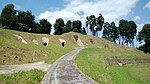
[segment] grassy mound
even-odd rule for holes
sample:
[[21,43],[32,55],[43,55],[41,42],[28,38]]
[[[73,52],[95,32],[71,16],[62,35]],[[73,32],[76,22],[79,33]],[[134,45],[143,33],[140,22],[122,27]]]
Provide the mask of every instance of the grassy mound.
[[[98,83],[107,84],[127,84],[125,83],[134,84],[149,84],[150,82],[150,64],[148,63],[144,63],[140,64],[135,62],[135,64],[128,64],[121,66],[116,65],[112,65],[107,67],[108,61],[105,59],[116,57],[120,59],[126,59],[131,61],[133,61],[129,59],[150,59],[150,55],[149,54],[145,54],[141,51],[137,50],[137,49],[125,46],[119,45],[114,44],[106,40],[98,38],[92,36],[77,34],[79,33],[74,33],[72,32],[61,35],[55,35],[55,36],[43,34],[35,34],[23,32],[14,31],[12,30],[0,29],[0,65],[13,64],[20,64],[32,62],[43,61],[43,60],[48,63],[52,63],[63,55],[69,52],[75,48],[75,47],[79,47],[76,42],[73,36],[76,35],[80,38],[84,45],[88,46],[88,47],[81,51],[74,60],[77,65],[80,69],[82,71],[90,77],[97,81]],[[1,78],[3,82],[5,78],[9,78],[13,80],[14,82],[16,74],[12,75],[0,75],[0,80]],[[42,42],[42,37],[46,37],[50,39],[50,42],[48,46],[44,46]],[[13,34],[21,36],[26,40],[28,44],[25,44],[18,40]],[[64,48],[59,41],[60,38],[66,40],[67,43]],[[34,44],[31,40],[37,40],[39,44],[39,45]],[[28,72],[22,72],[27,74],[31,72],[32,72],[32,70]],[[42,76],[43,75],[39,75],[36,77],[41,78]],[[22,59],[17,59],[15,58],[16,56],[20,58]],[[11,81],[7,80],[6,83]],[[20,72],[16,73],[20,74]],[[21,79],[22,81],[25,79]],[[28,77],[31,78],[32,80],[32,77]],[[36,72],[39,73],[41,72]]]
[[[0,65],[13,64],[20,64],[34,62],[41,61],[43,60],[47,62],[47,63],[51,63],[58,59],[61,56],[69,52],[74,49],[77,45],[72,37],[72,34],[76,34],[74,33],[66,34],[55,36],[43,34],[35,34],[23,32],[16,31],[3,29],[0,29]],[[50,42],[48,46],[44,46],[42,42],[42,37],[46,37],[50,39]],[[25,44],[18,40],[14,35],[18,35],[20,36],[27,41],[28,44]],[[66,47],[62,47],[62,46],[58,39],[60,38],[65,39],[67,41],[67,45],[64,46]],[[37,45],[32,42],[33,40],[37,40],[39,44],[40,45]],[[17,60],[16,58],[17,56]]]
[[[30,63],[39,61],[43,61],[43,60],[48,63],[52,63],[62,56],[63,55],[69,52],[75,48],[75,47],[79,47],[76,42],[75,38],[72,36],[76,35],[79,37],[84,44],[88,44],[88,46],[99,44],[99,41],[95,38],[97,37],[88,36],[77,33],[72,32],[63,34],[64,35],[56,35],[40,34],[36,34],[24,32],[14,31],[15,30],[0,29],[0,65],[13,64],[19,64]],[[50,42],[48,46],[44,46],[42,42],[42,37],[44,37],[49,38]],[[17,39],[14,35],[18,35],[22,37],[26,42],[27,40],[27,44],[22,43],[21,41]],[[66,40],[67,44],[63,48],[61,44],[59,41],[60,38]],[[36,40],[37,40],[39,45],[37,45],[31,41]],[[93,41],[94,39],[94,43]]]
[[89,47],[83,50],[76,56],[75,60],[74,60],[77,65],[81,71],[101,84],[149,84],[150,82],[150,64],[148,63],[144,63],[140,64],[138,63],[132,64],[128,64],[121,66],[115,65],[107,67],[106,68],[107,63],[106,59],[109,58],[111,58],[115,56],[119,58],[123,58],[138,59],[150,59],[150,55],[149,54],[145,54],[142,52],[134,48],[114,44],[106,40],[100,39],[99,40],[97,46],[87,46]]
[[40,71],[41,70],[33,69],[35,70],[26,71],[22,71],[11,74],[1,74],[0,77],[0,84],[40,84],[40,80],[41,82],[43,75],[44,77],[44,72]]

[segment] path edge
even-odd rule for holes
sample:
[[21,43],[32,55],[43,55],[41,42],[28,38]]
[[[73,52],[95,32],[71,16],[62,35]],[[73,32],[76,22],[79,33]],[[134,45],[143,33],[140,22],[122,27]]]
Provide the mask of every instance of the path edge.
[[[72,62],[73,60],[73,65],[75,68],[76,69],[83,75],[89,79],[93,81],[94,84],[100,84],[93,79],[87,75],[85,74],[80,70],[75,62],[75,59],[77,55],[73,57]],[[82,50],[85,49],[84,47]]]

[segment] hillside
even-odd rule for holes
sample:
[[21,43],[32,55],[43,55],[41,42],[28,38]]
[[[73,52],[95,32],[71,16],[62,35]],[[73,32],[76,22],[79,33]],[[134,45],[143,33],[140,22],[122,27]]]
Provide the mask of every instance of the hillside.
[[[78,34],[73,32],[62,34],[64,35],[57,35],[35,34],[23,32],[16,31],[12,30],[0,29],[0,65],[15,64],[19,64],[30,63],[40,61],[44,61],[51,64],[63,55],[73,50],[74,48],[79,47],[74,36],[74,35],[78,36],[86,47],[86,48],[81,51],[76,57],[74,61],[78,68],[84,73],[99,83],[106,84],[110,83],[115,84],[124,84],[128,83],[137,84],[148,84],[150,81],[150,54],[146,54],[134,48],[129,47],[115,44],[107,40],[91,36]],[[42,40],[43,37],[49,38],[49,45],[47,46],[43,45]],[[18,35],[22,37],[27,43],[27,44],[24,43],[19,40],[14,35]],[[62,46],[59,40],[59,39],[63,39],[66,40],[66,44],[63,48]],[[35,40],[38,42],[38,46],[32,41]],[[124,66],[119,66],[118,63],[122,63],[123,65]],[[39,75],[41,76],[37,78],[42,78],[43,76],[44,75]],[[13,82],[13,76],[12,78],[10,77]]]
[[[20,64],[36,62],[40,61],[44,61],[47,63],[52,63],[56,60],[61,56],[67,53],[72,50],[76,47],[79,47],[74,38],[73,35],[77,35],[83,42],[84,44],[88,43],[87,44],[91,45],[90,38],[96,39],[95,37],[87,36],[72,32],[61,35],[56,35],[40,34],[36,34],[24,32],[14,31],[15,30],[0,29],[0,65],[15,64]],[[42,38],[44,37],[49,38],[49,44],[48,46],[44,46],[42,42]],[[66,44],[63,48],[60,42],[59,39],[63,39],[66,40]],[[18,39],[15,35],[20,36],[28,43],[26,44],[24,43],[19,40]],[[37,45],[32,41],[35,40],[38,42],[38,45]]]
[[141,84],[149,84],[150,82],[150,54],[146,54],[141,51],[137,50],[137,49],[125,46],[119,45],[114,44],[108,41],[101,39],[97,39],[97,42],[100,42],[96,45],[98,46],[90,46],[83,50],[78,54],[74,60],[75,63],[80,70],[88,76],[95,80],[96,81],[101,84]]
[[[35,34],[23,32],[16,31],[12,30],[0,29],[0,65],[13,64],[19,64],[35,62],[39,61],[43,61],[43,60],[47,62],[47,63],[51,63],[53,62],[61,56],[74,49],[75,46],[78,46],[74,43],[73,39],[71,40],[69,35],[67,34],[66,34],[59,36],[52,36],[44,34]],[[49,44],[48,46],[44,46],[42,42],[42,37],[45,37],[50,39]],[[67,43],[65,47],[62,47],[62,46],[58,39],[61,39],[59,38],[64,39],[68,42]],[[18,35],[22,37],[27,43],[28,44],[23,43],[14,36],[14,35]],[[37,45],[31,41],[35,40],[38,41],[38,45]]]
[[[107,40],[91,36],[82,35],[77,33],[72,32],[63,34],[64,35],[55,35],[41,34],[37,34],[22,32],[11,30],[4,29],[0,29],[0,61],[1,59],[0,65],[13,64],[17,64],[30,63],[39,61],[43,61],[43,60],[48,63],[52,63],[53,62],[61,56],[67,53],[72,50],[76,47],[79,47],[76,42],[73,36],[76,35],[80,38],[84,45],[89,46],[87,47],[91,49],[95,49],[99,50],[98,53],[101,53],[102,56],[106,58],[107,57],[112,57],[117,56],[117,57],[121,56],[121,57],[140,58],[148,58],[150,57],[149,54],[145,54],[141,51],[137,50],[137,49],[125,46],[115,44],[108,41]],[[42,38],[44,37],[49,38],[49,44],[48,46],[44,46],[42,42]],[[23,43],[14,36],[16,35],[21,36],[27,43],[28,44]],[[63,48],[60,42],[59,39],[63,39],[66,40],[66,44]],[[37,45],[32,41],[35,40],[38,42],[38,45]],[[91,52],[90,50],[89,52]],[[93,52],[92,54],[94,54]]]

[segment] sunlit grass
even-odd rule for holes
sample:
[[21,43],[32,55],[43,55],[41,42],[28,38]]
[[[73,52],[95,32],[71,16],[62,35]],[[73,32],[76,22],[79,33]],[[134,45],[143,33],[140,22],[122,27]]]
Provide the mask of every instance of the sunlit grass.
[[10,74],[0,74],[0,84],[40,84],[40,82],[42,79],[44,75],[44,72],[40,71],[41,70],[33,69],[35,70],[26,71],[22,71]]
[[145,54],[142,52],[133,48],[128,48],[124,49],[124,47],[116,46],[116,45],[111,43],[109,44],[109,48],[104,48],[104,44],[102,42],[100,45],[95,47],[96,46],[89,47],[83,50],[76,56],[75,60],[74,60],[77,65],[81,71],[87,75],[92,78],[96,81],[101,84],[149,84],[150,82],[150,64],[129,64],[122,66],[115,66],[107,67],[106,69],[106,63],[105,58],[116,56],[119,57],[135,58],[150,59],[150,55],[149,54]]

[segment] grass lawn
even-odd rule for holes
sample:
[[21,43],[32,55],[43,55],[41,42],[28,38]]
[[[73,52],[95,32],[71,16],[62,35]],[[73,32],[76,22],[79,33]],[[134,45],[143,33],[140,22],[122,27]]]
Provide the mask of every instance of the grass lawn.
[[[80,52],[76,57],[74,61],[81,71],[87,75],[92,78],[96,81],[101,84],[149,84],[150,82],[150,64],[129,64],[122,66],[113,66],[106,68],[106,63],[105,59],[109,57],[118,56],[116,57],[133,58],[150,59],[150,55],[149,54],[145,54],[142,52],[133,48],[126,48],[123,46],[118,46],[114,44],[110,43],[109,46],[111,48],[104,48],[104,46],[102,42],[99,46],[92,46],[85,49]],[[105,41],[104,43],[106,43]]]
[[35,70],[26,71],[22,71],[11,74],[0,74],[0,84],[40,84],[40,82],[42,79],[44,75],[44,72],[40,71],[42,70],[33,69]]

